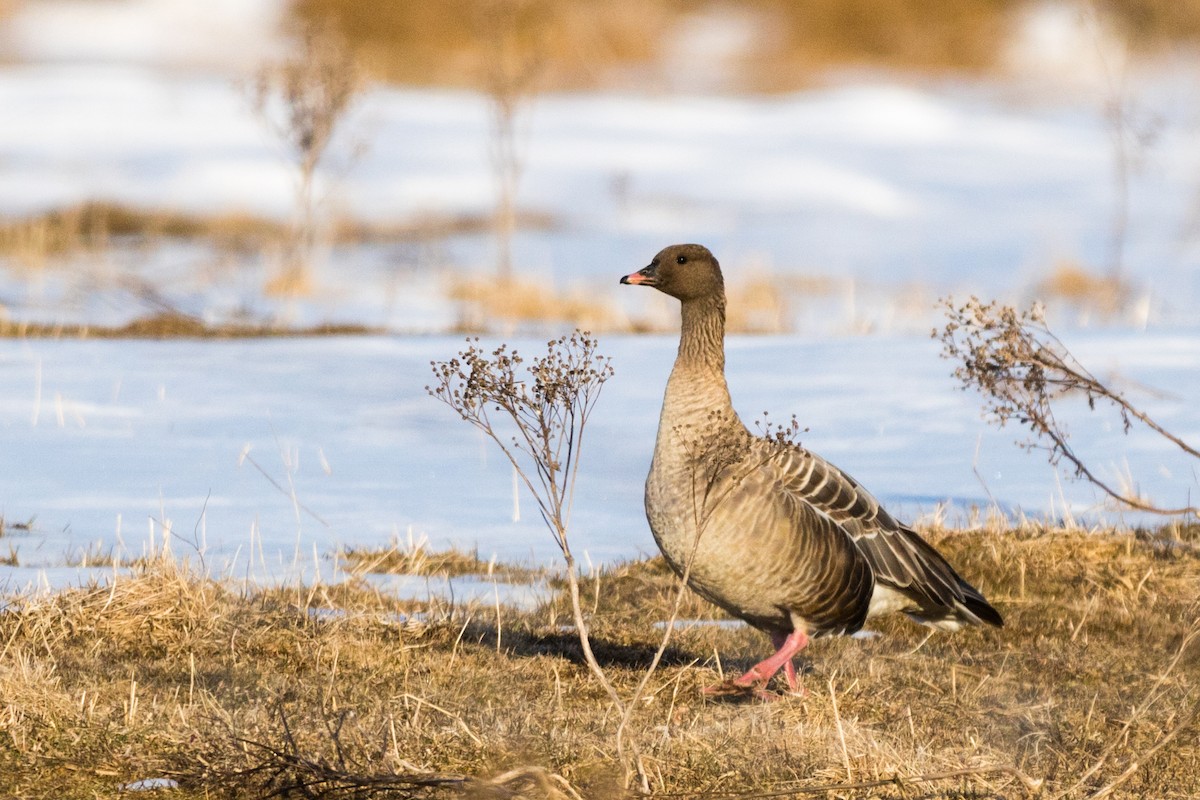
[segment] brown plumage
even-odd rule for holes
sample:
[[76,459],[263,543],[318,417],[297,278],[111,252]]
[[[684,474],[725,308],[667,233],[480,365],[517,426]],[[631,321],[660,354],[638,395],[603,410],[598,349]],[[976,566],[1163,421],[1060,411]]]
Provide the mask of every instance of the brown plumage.
[[778,651],[742,676],[709,692],[759,691],[781,667],[794,690],[797,686],[792,657],[813,637],[859,630],[868,616],[895,611],[940,628],[954,630],[964,623],[1004,624],[998,612],[916,533],[896,521],[863,487],[830,463],[794,443],[751,435],[733,409],[724,374],[725,291],[719,264],[708,250],[700,245],[686,244],[664,248],[645,269],[621,278],[621,283],[650,286],[681,300],[682,327],[678,356],[668,381],[645,496],[646,513],[654,536],[668,562],[698,594],[770,635]]

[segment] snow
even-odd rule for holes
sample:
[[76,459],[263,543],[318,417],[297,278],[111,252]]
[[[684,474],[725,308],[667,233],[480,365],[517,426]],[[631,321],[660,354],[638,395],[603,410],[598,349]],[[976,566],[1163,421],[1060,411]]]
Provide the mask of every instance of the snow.
[[186,0],[41,0],[20,4],[5,28],[0,26],[0,42],[13,56],[33,60],[93,63],[99,62],[144,63],[160,67],[217,70],[254,67],[257,61],[278,47],[277,34],[283,11],[283,0],[209,0],[202,5]]
[[[1026,301],[1056,261],[1076,261],[1097,272],[1108,264],[1116,196],[1110,105],[1115,62],[1073,59],[1065,81],[955,83],[884,75],[854,76],[793,94],[761,96],[621,91],[537,96],[521,118],[520,208],[551,214],[553,226],[518,231],[514,259],[527,276],[669,324],[677,311],[659,296],[615,285],[667,243],[692,240],[714,248],[733,287],[745,277],[828,279],[836,291],[800,298],[794,336],[731,339],[728,372],[743,417],[801,418],[804,443],[854,474],[901,517],[970,521],[976,509],[1120,522],[1086,485],[1061,481],[1040,457],[1012,446],[1016,431],[995,432],[980,420],[977,399],[958,391],[927,332],[934,313],[904,310],[905,291],[916,285],[927,299],[951,292]],[[0,513],[9,524],[0,546],[16,551],[20,567],[0,567],[0,588],[55,587],[112,573],[111,560],[169,551],[220,573],[267,582],[332,576],[338,547],[381,547],[412,534],[510,560],[552,564],[558,556],[527,495],[514,498],[511,470],[494,446],[425,394],[430,361],[451,357],[462,343],[449,334],[459,316],[441,285],[447,275],[490,270],[494,247],[486,234],[462,234],[432,245],[382,244],[330,248],[317,265],[314,296],[285,302],[262,294],[275,252],[233,257],[193,242],[111,248],[33,270],[0,260],[0,314],[19,320],[119,324],[151,311],[138,288],[148,284],[173,307],[206,318],[360,322],[398,335],[224,342],[0,341]],[[206,3],[202,20],[186,0],[49,0],[23,4],[1,27],[0,215],[11,217],[94,198],[211,214],[245,211],[287,219],[296,184],[282,150],[238,83],[277,48],[278,1]],[[1198,174],[1194,64],[1123,74],[1121,90],[1138,127],[1155,133],[1133,156],[1124,269],[1141,312],[1098,329],[1076,329],[1067,315],[1051,319],[1078,357],[1185,439],[1200,440],[1199,250],[1191,228]],[[488,99],[472,92],[371,86],[345,120],[320,180],[327,211],[385,225],[432,215],[483,215],[493,208]],[[655,552],[641,509],[641,492],[674,337],[604,336],[618,374],[606,388],[590,431],[572,529],[576,549],[600,564]],[[1065,408],[1075,442],[1108,480],[1127,482],[1164,504],[1184,504],[1195,489],[1194,467],[1158,439]],[[1050,4],[1031,13],[1014,59],[1055,40],[1086,51],[1077,23]],[[738,44],[739,29],[720,31],[701,18],[689,34]],[[462,589],[483,602],[501,589],[486,581]],[[507,336],[522,351],[539,350],[542,340]]]
[[[0,344],[0,431],[0,512],[9,523],[33,520],[32,532],[9,531],[0,544],[17,550],[20,567],[0,567],[0,586],[53,585],[96,572],[70,567],[88,553],[90,564],[153,554],[164,546],[217,574],[271,582],[335,575],[329,559],[340,547],[381,547],[426,535],[432,545],[477,549],[481,558],[552,565],[558,552],[524,489],[517,498],[521,520],[513,522],[513,475],[496,446],[423,391],[431,379],[429,361],[449,359],[464,345],[459,338],[381,336],[217,342],[6,341]],[[736,407],[749,423],[768,410],[775,421],[796,414],[807,429],[801,441],[859,479],[899,516],[910,521],[931,515],[962,523],[995,506],[1011,515],[1117,521],[1087,485],[1059,481],[1041,456],[1013,447],[1014,432],[995,432],[981,422],[976,398],[957,391],[932,340],[895,336],[842,338],[731,337],[727,368]],[[616,368],[589,426],[572,525],[573,548],[599,564],[655,553],[640,503],[662,392],[676,344],[673,336],[608,336],[600,344]],[[1067,340],[1080,358],[1111,378],[1169,429],[1200,440],[1200,417],[1189,399],[1200,395],[1200,333],[1088,333]],[[1163,503],[1184,503],[1196,486],[1190,463],[1142,431],[1124,437],[1116,420],[1089,416],[1081,404],[1063,410],[1077,445],[1113,481],[1126,470],[1138,477],[1140,489]],[[518,350],[530,355],[545,346],[541,340],[512,340]],[[490,596],[491,581],[469,591]],[[1166,388],[1167,394],[1147,394],[1141,386]]]
[[[996,87],[888,82],[836,85],[790,95],[751,98],[690,95],[546,95],[533,102],[521,126],[525,164],[518,203],[553,216],[553,228],[519,232],[515,261],[533,274],[595,286],[612,269],[643,262],[664,243],[701,240],[715,250],[734,277],[750,262],[765,263],[774,273],[845,277],[880,285],[923,284],[933,293],[961,289],[1020,298],[1059,260],[1072,259],[1098,270],[1108,266],[1115,199],[1113,152],[1103,97],[1075,93],[1052,104],[1011,102]],[[9,117],[0,129],[0,210],[12,215],[99,197],[144,206],[212,213],[247,211],[287,218],[295,184],[284,154],[234,81],[210,74],[168,73],[138,65],[66,64],[13,65],[0,70],[0,103]],[[493,206],[487,99],[472,93],[375,87],[363,97],[345,122],[323,178],[328,210],[384,224],[436,214],[485,215]],[[1125,272],[1161,322],[1185,321],[1200,295],[1200,251],[1189,234],[1200,150],[1195,147],[1194,104],[1180,101],[1195,87],[1173,76],[1138,98],[1137,116],[1157,132],[1132,174]],[[421,267],[487,268],[493,257],[488,237],[465,235],[448,238],[438,261]],[[357,269],[352,253],[333,252],[328,271],[335,276]],[[352,304],[331,312],[343,322],[379,309]],[[6,304],[20,312],[25,288],[5,286]],[[394,255],[386,250],[371,257],[382,268]]]

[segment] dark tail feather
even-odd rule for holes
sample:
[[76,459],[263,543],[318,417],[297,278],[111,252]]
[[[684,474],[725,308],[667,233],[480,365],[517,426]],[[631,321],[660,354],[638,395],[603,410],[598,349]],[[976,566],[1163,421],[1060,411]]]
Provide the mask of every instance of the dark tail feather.
[[1003,627],[1004,621],[999,612],[973,587],[965,582],[961,584],[965,595],[962,605],[981,621],[997,627]]
[[941,554],[920,536],[910,529],[904,527],[903,531],[907,536],[910,543],[924,558],[925,566],[928,570],[926,581],[930,586],[934,585],[933,577],[950,591],[955,582],[962,595],[961,599],[942,596],[936,598],[951,609],[959,602],[962,608],[974,616],[976,621],[982,622],[998,627],[1004,627],[1003,619],[999,612],[987,602],[982,593],[965,581]]

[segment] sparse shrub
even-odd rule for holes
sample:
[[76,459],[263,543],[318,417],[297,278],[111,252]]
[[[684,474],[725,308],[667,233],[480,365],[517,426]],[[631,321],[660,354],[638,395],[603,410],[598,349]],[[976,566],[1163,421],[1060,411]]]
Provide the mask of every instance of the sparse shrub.
[[305,294],[311,289],[311,263],[318,240],[318,197],[315,185],[316,172],[338,127],[361,87],[354,61],[341,40],[327,28],[309,24],[301,34],[299,52],[289,59],[262,67],[254,78],[250,92],[254,107],[283,143],[296,169],[296,217],[285,257],[283,271],[267,285],[268,292],[286,295]]
[[431,363],[436,382],[426,390],[492,439],[501,449],[535,499],[543,519],[563,555],[570,606],[584,660],[614,706],[618,720],[615,738],[618,759],[624,768],[626,786],[637,775],[644,790],[650,786],[636,743],[629,740],[625,732],[665,651],[684,590],[679,584],[671,621],[640,682],[630,695],[623,698],[600,664],[591,645],[589,627],[583,613],[577,565],[569,542],[569,523],[585,428],[604,384],[614,373],[609,360],[598,352],[598,343],[589,333],[579,331],[548,342],[546,355],[534,358],[522,372],[523,358],[503,344],[489,353],[478,346],[478,339],[468,341],[468,347],[449,361]]
[[501,449],[535,499],[543,519],[563,555],[576,626],[587,663],[618,707],[621,701],[592,652],[580,603],[577,567],[569,542],[569,523],[585,429],[604,384],[614,373],[608,359],[598,353],[598,343],[588,332],[578,332],[549,341],[546,354],[536,358],[519,374],[524,358],[503,344],[489,353],[478,346],[478,338],[468,341],[468,347],[447,362],[432,362],[435,383],[425,389],[494,441]]
[[[537,44],[544,40],[543,31],[537,30],[540,19],[531,0],[486,0],[480,6],[476,20],[487,46],[487,53],[484,86],[490,101],[492,122],[489,153],[496,185],[495,229],[498,277],[505,283],[512,279],[512,242],[517,222],[516,194],[524,164],[518,133],[519,118],[531,101],[544,59]],[[527,29],[532,25],[534,29],[530,36]]]
[[1136,423],[1146,426],[1192,457],[1200,458],[1200,452],[1174,435],[1132,404],[1123,395],[1093,376],[1049,329],[1041,309],[1036,306],[1026,312],[973,297],[962,306],[949,299],[942,301],[948,320],[943,329],[932,332],[943,343],[943,357],[958,364],[953,373],[965,389],[975,389],[983,396],[985,416],[1000,428],[1013,421],[1026,427],[1032,435],[1021,446],[1046,452],[1052,465],[1069,464],[1075,476],[1084,478],[1113,499],[1132,509],[1167,515],[1193,515],[1200,512],[1194,505],[1168,509],[1121,491],[1099,477],[1069,443],[1069,434],[1054,412],[1059,401],[1067,395],[1082,395],[1092,410],[1099,404],[1115,408],[1126,432]]

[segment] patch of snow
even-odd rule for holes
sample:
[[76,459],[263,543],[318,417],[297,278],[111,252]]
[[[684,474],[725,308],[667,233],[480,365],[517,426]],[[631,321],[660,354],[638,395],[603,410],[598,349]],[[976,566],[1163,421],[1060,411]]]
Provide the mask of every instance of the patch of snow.
[[39,0],[17,3],[15,12],[0,29],[0,42],[16,57],[31,61],[114,63],[148,63],[156,66],[225,71],[253,68],[263,58],[277,55],[285,0],[208,0],[202,4],[186,0]]
[[[202,342],[0,340],[0,384],[9,387],[0,406],[0,512],[7,520],[35,520],[31,531],[10,531],[2,542],[16,552],[19,567],[0,567],[0,584],[12,590],[62,585],[112,573],[112,567],[71,567],[86,552],[91,564],[168,552],[216,575],[268,584],[344,578],[328,558],[340,548],[386,547],[405,529],[426,535],[432,548],[455,546],[509,562],[557,565],[559,551],[535,514],[514,523],[512,470],[495,445],[425,394],[430,361],[450,358],[464,345],[458,337],[379,337]],[[952,524],[966,523],[996,507],[1003,513],[1133,523],[1137,515],[1111,513],[1087,484],[1062,481],[1040,456],[1015,447],[1018,430],[995,431],[980,419],[977,399],[959,391],[928,338],[891,336],[854,338],[730,337],[727,362],[735,404],[749,425],[769,408],[773,419],[800,418],[803,444],[851,473],[902,520],[933,514]],[[590,422],[572,523],[573,546],[601,564],[655,553],[643,513],[642,496],[664,384],[678,344],[675,336],[603,336],[600,347],[616,367]],[[1131,388],[1139,404],[1169,430],[1200,439],[1200,333],[1071,333],[1066,343],[1086,363],[1131,387],[1159,387],[1166,392],[1145,395]],[[1077,447],[1109,479],[1132,473],[1140,490],[1164,503],[1182,503],[1197,493],[1189,462],[1140,430],[1124,436],[1118,423],[1106,427],[1079,402],[1059,409]],[[480,603],[535,603],[540,589],[487,578],[432,579],[384,575],[370,579],[415,597],[433,593]],[[543,340],[517,337],[509,342],[525,354],[542,350]],[[80,420],[53,410],[58,397],[79,409]]]
[[1103,91],[1129,68],[1130,55],[1120,33],[1104,21],[1094,6],[1063,0],[1043,0],[1022,8],[1018,15],[1014,34],[1010,37],[1003,56],[1003,63],[1015,74],[1042,81],[1056,80],[1073,86]]
[[[1061,96],[1055,106],[1014,106],[986,87],[853,85],[767,98],[626,94],[540,96],[523,123],[520,207],[550,215],[551,228],[517,231],[514,261],[528,269],[595,286],[609,272],[627,271],[671,241],[699,241],[712,246],[735,283],[739,264],[752,258],[772,263],[774,275],[807,274],[882,286],[923,285],[934,295],[957,291],[1019,298],[1033,287],[1057,261],[1070,260],[1096,270],[1108,264],[1115,194],[1112,145],[1102,101]],[[281,148],[231,80],[203,75],[165,74],[147,67],[56,64],[0,68],[0,105],[10,112],[0,131],[0,210],[11,216],[95,198],[210,214],[249,211],[286,221],[293,214],[294,176]],[[486,98],[467,92],[372,87],[352,110],[318,179],[326,210],[383,225],[441,213],[447,217],[487,215],[494,205]],[[1140,99],[1143,115],[1160,121],[1154,141],[1131,178],[1124,274],[1142,296],[1149,321],[1184,322],[1200,296],[1200,249],[1183,240],[1200,170],[1190,105],[1165,87]],[[196,249],[123,251],[119,244],[92,260],[134,269],[166,293],[197,278],[183,269],[186,258],[201,269],[230,256]],[[59,306],[57,315],[53,283],[70,279],[46,275],[46,292],[4,269],[0,275],[0,301],[14,318],[101,321],[91,316],[99,306]],[[332,248],[322,298],[357,291],[360,265],[387,279],[397,247]],[[482,269],[495,260],[487,232],[452,236],[424,253],[421,268]],[[187,301],[190,310],[218,315],[228,281],[212,281]],[[422,317],[454,320],[442,291],[402,294],[424,305]],[[254,257],[269,271],[271,253],[250,257],[249,294],[232,301],[251,310],[270,303],[253,278]],[[351,322],[360,311],[376,319],[387,312],[350,304],[333,309],[334,319]],[[396,296],[368,286],[358,296]],[[856,299],[878,312],[878,301],[863,294]]]
[[118,787],[119,791],[137,792],[146,791],[151,791],[163,789],[179,789],[179,784],[176,780],[168,778],[157,777],[143,779],[123,784]]

